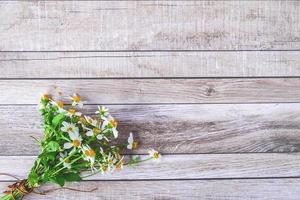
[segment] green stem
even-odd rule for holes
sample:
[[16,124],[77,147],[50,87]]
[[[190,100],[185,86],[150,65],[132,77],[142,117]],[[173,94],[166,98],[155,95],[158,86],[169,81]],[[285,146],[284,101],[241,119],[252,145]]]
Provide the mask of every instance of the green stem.
[[69,159],[71,157],[76,153],[77,153],[76,149],[72,149],[72,150],[69,155],[57,164],[53,167],[55,168],[58,167],[60,165],[64,162],[65,159]]
[[133,166],[139,163],[145,162],[153,159],[153,157],[149,157],[149,158],[142,160],[133,160],[130,162],[123,165],[126,165]]
[[[51,176],[53,176],[61,171],[67,167],[63,167],[54,172]],[[83,158],[81,157],[83,156],[79,156],[79,157],[73,160],[70,164],[71,165],[77,161]]]

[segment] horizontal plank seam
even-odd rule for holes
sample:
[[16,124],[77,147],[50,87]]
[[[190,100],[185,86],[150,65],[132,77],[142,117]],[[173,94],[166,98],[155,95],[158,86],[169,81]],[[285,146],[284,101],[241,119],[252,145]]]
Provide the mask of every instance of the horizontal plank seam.
[[0,78],[0,80],[117,80],[115,79],[122,80],[144,80],[142,79],[150,80],[148,79],[169,80],[174,79],[178,80],[183,79],[181,80],[192,79],[280,79],[285,78],[296,79],[300,78],[300,75],[295,75],[297,76],[231,76],[233,77],[227,76],[221,76],[199,77],[150,77],[87,77],[83,78],[79,77],[69,77],[63,78],[59,77],[55,78],[44,77],[36,78]]
[[[180,1],[184,2],[185,1],[187,2],[191,0],[156,0],[159,1],[163,2],[166,1],[164,2]],[[88,0],[91,1],[121,1],[119,0]],[[132,1],[133,2],[138,1],[136,2],[142,1],[140,0],[120,0],[123,1],[128,2]],[[18,1],[20,2],[25,1],[25,2],[29,0],[5,0],[8,1]],[[86,0],[61,0],[64,1],[82,1],[86,2]],[[39,0],[42,1],[58,1],[56,0]],[[273,0],[258,0],[261,1],[275,1]],[[142,0],[143,1],[150,1],[150,2],[154,0]],[[237,0],[225,0],[228,1],[239,1]],[[295,0],[283,0],[286,1],[297,1]],[[206,0],[196,0],[199,1],[208,1]],[[258,1],[256,0],[247,0],[250,1]]]
[[100,52],[106,53],[104,52],[128,52],[126,53],[135,52],[278,52],[287,51],[285,52],[294,51],[300,51],[300,49],[255,49],[231,50],[220,49],[212,50],[206,49],[208,50],[202,49],[204,50],[175,50],[167,49],[163,49],[161,50],[64,50],[60,51],[56,50],[52,50],[34,51],[0,51],[0,53],[69,53],[67,52],[74,53],[83,52],[85,53],[90,52],[92,53],[97,52],[101,53]]
[[[100,104],[103,105],[121,105],[119,106],[128,105],[231,105],[236,105],[255,104],[298,104],[300,103],[300,99],[299,98],[299,102],[295,101],[287,102],[278,102],[274,101],[270,102],[236,102],[232,103],[228,102],[220,103],[221,102],[216,102],[208,103],[210,102],[200,103],[107,103],[91,104],[84,104],[87,105],[92,106],[96,106]],[[36,106],[39,104],[0,104],[0,106],[6,107],[7,106]],[[72,105],[70,104],[63,104],[67,106]]]
[[[286,154],[290,155],[294,154],[296,155],[297,153],[300,157],[300,152],[244,152],[240,153],[236,152],[225,153],[221,152],[223,153],[165,153],[161,156],[173,156],[183,155],[181,156],[188,155],[228,155],[245,154],[264,154],[268,155],[273,154],[273,155]],[[10,155],[4,156],[6,155],[0,155],[0,159],[2,157],[20,157],[35,157],[38,155]],[[144,155],[149,155],[147,154],[121,154],[124,155],[139,155],[143,156]]]
[[[300,181],[300,176],[288,176],[282,177],[278,176],[280,177],[248,177],[228,178],[204,178],[186,179],[187,178],[181,179],[112,179],[102,179],[96,180],[98,179],[83,180],[80,182],[123,182],[121,181],[128,182],[143,182],[151,182],[174,181],[179,181],[177,182],[184,181],[223,181],[232,180],[230,181],[239,180],[267,180],[286,179],[299,179]],[[15,182],[15,180],[11,180],[7,179],[9,180],[0,180],[0,182]]]

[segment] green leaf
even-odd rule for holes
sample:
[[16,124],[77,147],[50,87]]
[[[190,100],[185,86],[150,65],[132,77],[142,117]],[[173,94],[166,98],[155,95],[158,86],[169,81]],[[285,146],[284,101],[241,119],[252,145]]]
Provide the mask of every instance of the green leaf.
[[28,180],[31,186],[32,185],[34,187],[38,186],[38,180],[39,176],[37,175],[35,171],[31,171],[28,177]]
[[43,160],[49,161],[48,160],[54,161],[56,158],[57,152],[44,152],[40,154],[39,157],[42,161]]
[[63,176],[59,174],[57,176],[49,178],[51,179],[49,180],[53,183],[60,185],[62,188],[64,186],[65,182],[65,180]]
[[77,181],[81,181],[82,180],[79,174],[77,173],[67,173],[63,174],[63,175],[66,181],[70,182]]
[[63,112],[57,115],[53,118],[52,123],[53,127],[55,127],[56,128],[61,122],[64,118],[65,116],[65,112]]
[[60,146],[59,143],[58,143],[54,141],[50,141],[46,146],[46,148],[45,146],[46,151],[51,152],[56,152],[60,150]]

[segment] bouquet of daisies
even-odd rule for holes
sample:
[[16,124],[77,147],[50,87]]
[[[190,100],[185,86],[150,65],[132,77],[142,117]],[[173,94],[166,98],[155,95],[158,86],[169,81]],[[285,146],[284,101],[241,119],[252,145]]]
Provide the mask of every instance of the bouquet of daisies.
[[127,141],[121,144],[117,144],[114,140],[118,137],[117,122],[109,113],[107,108],[99,105],[94,117],[84,115],[79,111],[83,106],[83,102],[78,94],[74,94],[71,98],[72,104],[66,107],[62,101],[54,101],[48,94],[44,94],[41,99],[40,110],[43,118],[44,138],[40,141],[38,141],[41,148],[41,152],[30,171],[27,179],[21,180],[9,186],[9,190],[4,192],[4,196],[0,200],[14,200],[21,199],[27,194],[34,192],[34,189],[45,183],[55,183],[63,187],[66,182],[80,181],[84,178],[98,173],[103,174],[122,169],[124,165],[133,165],[147,160],[160,158],[160,154],[156,151],[152,149],[149,150],[150,157],[143,160],[136,158],[125,161],[122,152],[125,149],[136,149],[139,142],[134,140],[131,132]]

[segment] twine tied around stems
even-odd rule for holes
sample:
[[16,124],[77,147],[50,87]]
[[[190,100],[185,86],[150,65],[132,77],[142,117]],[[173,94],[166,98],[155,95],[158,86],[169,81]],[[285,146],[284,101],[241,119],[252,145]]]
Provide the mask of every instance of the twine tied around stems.
[[23,196],[24,196],[32,192],[33,193],[41,195],[45,195],[48,193],[63,189],[74,191],[83,192],[93,192],[97,190],[99,188],[94,188],[90,190],[84,190],[73,188],[67,187],[55,188],[39,192],[33,190],[36,189],[25,184],[28,184],[27,179],[24,179],[22,180],[15,176],[11,174],[7,173],[0,173],[0,175],[3,175],[8,176],[17,180],[15,183],[8,186],[9,190],[2,192],[5,194],[11,195],[12,199],[15,200],[17,199],[12,192],[17,191]]

